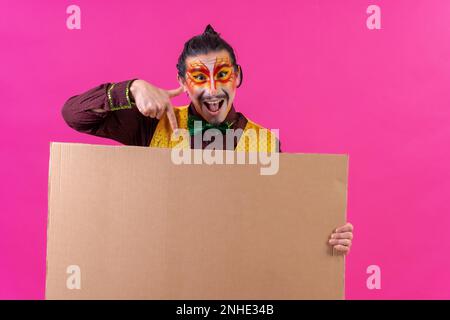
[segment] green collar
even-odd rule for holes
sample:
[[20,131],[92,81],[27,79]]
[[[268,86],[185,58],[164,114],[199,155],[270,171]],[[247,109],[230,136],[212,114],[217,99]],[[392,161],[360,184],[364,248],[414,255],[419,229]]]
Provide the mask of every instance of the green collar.
[[225,134],[227,129],[230,129],[234,123],[235,122],[221,122],[223,123],[217,125],[209,123],[201,118],[195,115],[190,114],[188,117],[188,127],[190,135],[193,136],[204,132],[209,129],[217,129],[223,134]]

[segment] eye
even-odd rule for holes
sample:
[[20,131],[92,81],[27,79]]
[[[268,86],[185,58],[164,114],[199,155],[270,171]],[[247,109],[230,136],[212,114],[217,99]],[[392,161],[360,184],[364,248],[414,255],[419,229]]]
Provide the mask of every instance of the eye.
[[232,71],[231,67],[225,66],[226,67],[221,67],[215,75],[215,79],[218,80],[222,81],[226,81],[231,77],[232,73]]
[[208,76],[206,75],[202,72],[198,71],[193,71],[195,72],[189,72],[190,76],[193,80],[194,81],[199,84],[206,82],[208,80]]
[[200,81],[205,81],[206,79],[206,77],[202,74],[195,74],[197,75],[193,75],[194,79]]
[[225,78],[228,74],[230,72],[226,71],[220,71],[217,75],[218,78]]

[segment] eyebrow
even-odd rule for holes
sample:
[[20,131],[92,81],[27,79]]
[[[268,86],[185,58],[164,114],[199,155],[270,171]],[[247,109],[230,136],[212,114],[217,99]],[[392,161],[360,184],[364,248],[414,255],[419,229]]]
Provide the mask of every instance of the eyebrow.
[[214,67],[217,68],[225,66],[231,67],[232,65],[230,63],[226,62],[223,62],[218,64]]
[[209,69],[204,67],[199,66],[197,67],[193,67],[188,69],[188,71],[192,72],[193,71],[207,71],[209,74]]
[[209,69],[201,62],[192,62],[194,63],[190,63],[188,70],[190,72],[196,71],[200,71],[204,72],[209,73]]

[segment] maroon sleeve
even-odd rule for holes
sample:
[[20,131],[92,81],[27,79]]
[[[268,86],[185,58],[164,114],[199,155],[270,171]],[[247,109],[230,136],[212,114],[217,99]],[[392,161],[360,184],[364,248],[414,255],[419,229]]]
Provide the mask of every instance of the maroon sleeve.
[[126,145],[148,146],[156,126],[158,120],[143,116],[135,106],[130,93],[129,88],[133,80],[116,83],[109,83],[103,84],[91,89],[84,93],[71,97],[64,105],[61,112],[65,121],[69,126],[77,131],[101,137],[113,139]]

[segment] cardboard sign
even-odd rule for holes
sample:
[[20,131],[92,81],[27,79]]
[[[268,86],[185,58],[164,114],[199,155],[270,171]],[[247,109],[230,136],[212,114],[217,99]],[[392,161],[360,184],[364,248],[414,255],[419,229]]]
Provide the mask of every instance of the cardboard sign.
[[46,299],[344,299],[344,257],[333,252],[326,242],[333,229],[345,223],[347,188],[347,155],[294,154],[280,154],[278,173],[273,175],[261,175],[259,166],[254,164],[175,165],[171,160],[171,150],[124,146],[106,146],[60,143],[52,143],[49,178],[49,201]]

